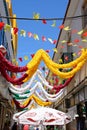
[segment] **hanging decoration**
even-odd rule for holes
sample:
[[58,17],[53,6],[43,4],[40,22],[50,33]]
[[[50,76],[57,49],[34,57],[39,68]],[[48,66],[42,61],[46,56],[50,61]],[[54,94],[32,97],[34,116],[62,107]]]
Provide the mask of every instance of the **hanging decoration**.
[[2,44],[0,47],[0,60],[1,58],[0,63],[0,71],[2,75],[7,81],[12,83],[15,84],[22,84],[24,79],[28,76],[26,73],[22,75],[22,77],[14,79],[15,78],[10,77],[8,73],[6,72],[9,71],[16,73],[19,72],[24,72],[29,69],[26,67],[28,66],[20,67],[14,65],[10,62],[4,57],[6,53],[6,50],[4,46]]
[[[87,51],[86,49],[82,49],[81,53],[82,53],[80,57],[73,61],[69,63],[65,64],[58,64],[52,61],[47,53],[42,49],[38,50],[31,61],[27,64],[28,69],[29,70],[25,72],[29,75],[28,76],[23,82],[25,82],[29,80],[36,71],[41,60],[43,60],[48,68],[55,74],[62,78],[67,79],[74,76],[76,72],[78,72],[84,64],[85,63],[87,59],[85,58],[87,55]],[[72,68],[72,70],[68,72],[62,72],[59,70],[63,68]]]

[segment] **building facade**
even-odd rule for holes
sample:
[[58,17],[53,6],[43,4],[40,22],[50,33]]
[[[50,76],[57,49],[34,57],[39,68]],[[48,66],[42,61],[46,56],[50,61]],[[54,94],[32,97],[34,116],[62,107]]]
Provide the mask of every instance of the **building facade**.
[[[4,130],[3,129],[5,125],[9,125],[10,122],[12,118],[12,114],[14,113],[14,107],[12,105],[11,101],[11,97],[9,93],[8,88],[9,83],[4,79],[2,75],[0,75],[0,130]],[[7,50],[6,57],[11,63],[13,58],[14,59],[15,59],[17,51],[17,35],[14,35],[10,33],[12,32],[6,31],[3,29],[1,30],[0,31],[0,45],[3,45],[6,49]],[[11,1],[9,0],[0,0],[0,16],[13,16],[17,17],[15,15],[14,16],[12,12],[12,8]],[[11,20],[7,18],[4,18],[0,17],[0,22],[4,22],[4,23],[12,26],[13,27],[17,27],[16,21],[15,19]],[[8,74],[12,75],[11,73]]]
[[[69,0],[65,15],[63,22],[64,27],[69,27],[69,28],[66,32],[64,29],[60,30],[60,31],[57,44],[56,47],[58,51],[58,53],[54,53],[53,57],[53,61],[58,63],[60,58],[62,59],[63,63],[66,63],[71,61],[79,57],[79,52],[80,54],[81,47],[86,48],[87,48],[87,42],[84,42],[85,37],[83,37],[83,33],[87,31],[87,0]],[[60,97],[54,105],[54,108],[61,110],[71,115],[72,119],[72,121],[67,125],[66,126],[66,130],[86,130],[87,128],[87,61],[83,67],[82,67],[80,71],[77,72],[72,80],[68,86],[64,88],[64,90]],[[82,16],[82,17],[74,19],[75,18],[67,19],[67,17],[74,17],[77,16]],[[66,61],[64,57],[68,55],[69,61]],[[62,43],[63,40],[67,41],[66,43]],[[73,56],[72,54],[78,54],[78,57],[77,55]],[[61,46],[63,46],[63,50],[62,48],[60,49]],[[76,43],[75,39],[76,40],[79,42]],[[70,42],[73,45],[69,45]],[[77,33],[74,32],[76,31]],[[49,75],[48,78],[49,80]],[[77,40],[79,39],[79,41]]]

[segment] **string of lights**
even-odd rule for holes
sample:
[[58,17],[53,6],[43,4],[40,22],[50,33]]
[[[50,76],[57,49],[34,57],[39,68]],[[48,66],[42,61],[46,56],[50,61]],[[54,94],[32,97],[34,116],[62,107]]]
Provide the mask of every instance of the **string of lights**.
[[56,20],[65,20],[63,19],[67,20],[72,19],[76,19],[84,17],[87,17],[87,15],[77,15],[79,16],[67,17],[61,18],[63,17],[57,18],[41,18],[37,19],[31,18],[24,17],[26,18],[22,17],[18,17],[4,16],[0,16],[0,18],[11,19],[24,20],[45,20],[49,21]]

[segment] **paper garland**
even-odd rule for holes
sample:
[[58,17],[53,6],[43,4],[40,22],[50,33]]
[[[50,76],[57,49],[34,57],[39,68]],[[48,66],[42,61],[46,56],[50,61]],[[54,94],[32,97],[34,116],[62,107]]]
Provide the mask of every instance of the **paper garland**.
[[[31,61],[27,64],[28,69],[29,70],[25,72],[29,75],[28,76],[25,80],[22,81],[24,82],[28,81],[36,71],[37,70],[40,63],[40,61],[41,61],[43,60],[48,68],[55,74],[62,78],[66,79],[74,76],[76,72],[78,72],[84,64],[85,63],[87,59],[86,60],[87,54],[87,49],[82,49],[82,55],[80,57],[73,61],[69,63],[65,64],[58,64],[52,61],[49,55],[42,49],[38,50]],[[74,68],[69,72],[60,72],[62,71],[58,70],[63,68]]]

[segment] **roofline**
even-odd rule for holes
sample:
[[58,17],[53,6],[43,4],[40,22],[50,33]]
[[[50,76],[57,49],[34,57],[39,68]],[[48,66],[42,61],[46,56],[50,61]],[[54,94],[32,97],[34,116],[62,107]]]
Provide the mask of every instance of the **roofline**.
[[[70,2],[68,2],[65,14],[62,24],[64,24],[64,21],[65,23],[67,13],[71,2],[71,0],[68,1]],[[57,48],[58,44],[62,31],[62,30],[61,28],[58,38],[57,43],[55,48]],[[55,51],[52,58],[53,61],[55,55]]]

